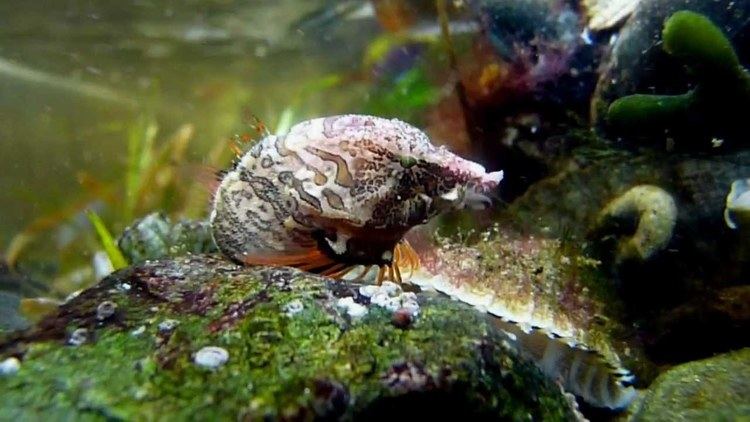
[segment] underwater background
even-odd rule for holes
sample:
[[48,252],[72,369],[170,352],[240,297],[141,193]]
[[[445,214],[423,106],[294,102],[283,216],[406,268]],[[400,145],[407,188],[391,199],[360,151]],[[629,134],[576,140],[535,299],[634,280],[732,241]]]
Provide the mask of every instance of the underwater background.
[[[746,114],[750,107],[750,2],[743,0],[352,0],[45,2],[0,3],[0,383],[0,418],[185,419],[368,419],[443,416],[499,420],[743,420],[750,417],[750,159]],[[431,142],[503,176],[488,209],[448,211],[405,235],[418,258],[393,250],[406,263],[403,284],[354,278],[338,280],[279,267],[243,267],[220,257],[208,221],[218,174],[269,134],[282,134],[311,118],[357,113],[401,120],[425,132]]]

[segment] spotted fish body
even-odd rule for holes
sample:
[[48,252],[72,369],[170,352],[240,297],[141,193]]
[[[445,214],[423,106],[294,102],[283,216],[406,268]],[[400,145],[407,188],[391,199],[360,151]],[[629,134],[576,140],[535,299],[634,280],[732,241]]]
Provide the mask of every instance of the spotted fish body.
[[343,115],[310,120],[294,125],[286,135],[268,135],[251,148],[222,179],[214,198],[211,223],[214,238],[221,251],[235,260],[248,264],[291,265],[322,272],[342,264],[391,265],[394,259],[394,250],[408,230],[445,210],[466,207],[482,207],[490,202],[487,196],[499,184],[503,172],[487,173],[481,165],[461,158],[443,148],[434,146],[423,132],[401,121],[361,115]]

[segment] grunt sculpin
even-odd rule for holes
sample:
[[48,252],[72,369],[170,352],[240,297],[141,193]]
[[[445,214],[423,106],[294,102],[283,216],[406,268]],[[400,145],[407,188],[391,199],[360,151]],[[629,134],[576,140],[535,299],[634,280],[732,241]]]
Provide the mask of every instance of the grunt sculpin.
[[386,278],[401,282],[400,267],[415,268],[419,258],[402,238],[412,227],[422,224],[443,211],[467,207],[482,208],[490,204],[490,195],[502,178],[502,171],[487,173],[481,165],[464,159],[441,147],[434,146],[422,131],[402,121],[362,115],[343,115],[309,120],[293,126],[287,134],[266,136],[250,148],[222,178],[214,199],[210,220],[214,239],[224,254],[241,263],[290,266],[339,278],[358,265],[379,267],[378,282]]

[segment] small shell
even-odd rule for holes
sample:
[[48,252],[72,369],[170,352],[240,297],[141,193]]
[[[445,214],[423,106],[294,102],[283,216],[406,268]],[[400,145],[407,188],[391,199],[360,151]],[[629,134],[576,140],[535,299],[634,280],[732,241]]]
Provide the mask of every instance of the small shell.
[[111,317],[115,314],[117,308],[117,304],[111,301],[103,301],[97,306],[96,317],[98,321],[103,321]]
[[20,370],[21,364],[20,360],[15,357],[10,357],[0,362],[0,376],[5,376],[14,375]]
[[589,21],[588,26],[590,30],[597,31],[609,29],[617,25],[626,19],[636,8],[640,0],[584,0],[582,3]]
[[727,226],[733,230],[745,225],[750,226],[750,195],[750,179],[741,179],[734,181],[731,185],[730,191],[726,198],[726,207],[724,213],[724,218]]
[[366,306],[359,304],[355,302],[353,297],[345,297],[337,300],[336,306],[345,310],[349,317],[355,320],[361,318],[368,313]]
[[216,369],[224,365],[229,360],[229,354],[227,350],[223,348],[214,346],[207,346],[200,349],[195,355],[194,362],[199,366],[209,369]]

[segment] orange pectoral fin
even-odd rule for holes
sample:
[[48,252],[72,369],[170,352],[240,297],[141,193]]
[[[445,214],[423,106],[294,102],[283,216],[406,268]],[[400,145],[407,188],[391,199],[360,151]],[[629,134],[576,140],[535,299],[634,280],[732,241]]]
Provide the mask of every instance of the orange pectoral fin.
[[250,265],[285,266],[298,268],[304,271],[316,272],[326,270],[337,263],[317,248],[311,248],[297,251],[293,251],[265,252],[261,254],[247,255],[240,260],[245,264]]

